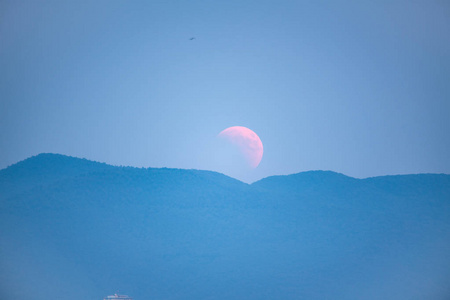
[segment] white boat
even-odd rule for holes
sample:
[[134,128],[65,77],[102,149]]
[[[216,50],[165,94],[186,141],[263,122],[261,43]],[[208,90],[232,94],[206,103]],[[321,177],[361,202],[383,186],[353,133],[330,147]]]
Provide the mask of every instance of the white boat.
[[128,296],[129,295],[125,295],[113,294],[115,295],[111,295],[104,298],[103,300],[118,300],[116,299],[123,300],[132,300],[134,299]]

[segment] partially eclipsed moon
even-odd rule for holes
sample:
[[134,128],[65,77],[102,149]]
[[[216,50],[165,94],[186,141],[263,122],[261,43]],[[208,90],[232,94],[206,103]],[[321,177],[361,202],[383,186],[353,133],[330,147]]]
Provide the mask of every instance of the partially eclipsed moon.
[[241,152],[244,156],[249,164],[252,168],[256,168],[259,164],[262,158],[263,154],[263,145],[260,139],[256,133],[249,129],[245,127],[239,126],[234,126],[226,129],[220,132],[218,136],[226,139],[239,148]]

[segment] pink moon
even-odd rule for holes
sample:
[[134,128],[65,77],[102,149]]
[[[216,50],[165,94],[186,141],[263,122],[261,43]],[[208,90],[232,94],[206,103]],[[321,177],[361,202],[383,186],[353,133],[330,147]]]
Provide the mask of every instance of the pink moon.
[[248,128],[241,126],[233,126],[226,129],[219,133],[219,137],[227,139],[230,142],[238,147],[244,156],[251,167],[255,168],[259,165],[263,155],[263,145],[258,135],[253,131]]

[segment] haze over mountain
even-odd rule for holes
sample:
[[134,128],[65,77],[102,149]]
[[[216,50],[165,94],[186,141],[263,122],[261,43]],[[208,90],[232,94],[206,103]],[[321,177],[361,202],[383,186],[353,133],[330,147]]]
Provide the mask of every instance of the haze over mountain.
[[195,170],[118,167],[56,154],[39,154],[0,171],[0,299],[100,299],[119,290],[137,299],[423,299],[450,299],[450,174],[426,174],[391,176],[357,179],[329,171],[313,171],[284,176],[272,176],[249,185],[219,173]]

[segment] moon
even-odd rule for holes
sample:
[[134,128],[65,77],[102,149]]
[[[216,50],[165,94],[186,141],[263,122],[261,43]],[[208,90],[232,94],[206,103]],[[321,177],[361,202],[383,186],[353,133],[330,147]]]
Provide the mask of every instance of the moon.
[[223,138],[239,148],[240,151],[243,155],[251,168],[256,168],[260,163],[263,156],[263,145],[261,140],[257,134],[253,131],[248,128],[241,126],[234,126],[225,129],[219,133],[218,137]]

